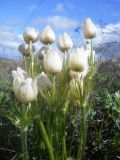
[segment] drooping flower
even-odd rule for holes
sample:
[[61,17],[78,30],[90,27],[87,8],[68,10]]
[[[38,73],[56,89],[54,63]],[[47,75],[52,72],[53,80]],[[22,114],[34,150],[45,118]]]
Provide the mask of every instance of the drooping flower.
[[25,42],[28,43],[31,41],[33,42],[31,43],[35,43],[38,39],[38,31],[33,28],[29,28],[31,27],[28,28],[24,31],[23,36]]
[[42,30],[42,31],[39,36],[39,38],[42,43],[47,45],[48,44],[52,44],[55,40],[55,34],[52,28],[48,25]]
[[45,57],[44,56],[47,52],[49,48],[46,46],[42,46],[38,52],[37,55],[40,60],[41,60]]
[[70,69],[74,71],[83,72],[83,71],[88,69],[89,68],[88,61],[88,56],[85,51],[83,47],[79,48],[78,47],[75,51],[75,53],[71,54],[69,60],[69,65]]
[[58,53],[56,53],[58,52],[50,49],[46,52],[48,53],[44,56],[44,67],[46,72],[50,74],[56,74],[60,72],[61,72],[62,68],[62,60]]
[[52,83],[49,79],[47,75],[43,72],[42,73],[37,75],[37,81],[38,89],[44,91],[48,90],[52,88]]
[[28,76],[27,72],[26,72],[20,68],[16,68],[18,69],[16,71],[12,71],[13,83],[13,90],[16,97],[21,103],[29,103],[36,99],[38,93],[37,84],[37,79],[35,78],[34,80]]
[[83,25],[83,34],[86,39],[91,39],[95,37],[96,37],[97,31],[96,27],[90,18],[86,18],[88,19],[84,20]]
[[[30,56],[30,52],[29,45],[26,43],[22,44],[18,47],[18,48],[21,54],[26,57]],[[36,47],[32,46],[32,52],[35,52],[35,48]]]
[[73,42],[69,34],[65,33],[64,34],[58,37],[57,46],[58,47],[60,51],[64,52],[67,51],[67,50],[72,48],[73,46]]

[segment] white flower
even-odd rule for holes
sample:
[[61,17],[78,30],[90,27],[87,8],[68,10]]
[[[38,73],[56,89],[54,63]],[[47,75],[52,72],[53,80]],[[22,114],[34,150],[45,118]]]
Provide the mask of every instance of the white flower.
[[83,23],[83,34],[86,39],[91,39],[95,37],[96,37],[97,31],[96,27],[90,18],[87,18]]
[[57,51],[52,50],[48,50],[47,54],[44,56],[44,67],[46,72],[51,74],[55,74],[61,72],[62,68],[62,62],[61,58],[58,54]]
[[75,51],[75,53],[71,54],[69,60],[69,66],[71,70],[75,71],[82,72],[86,70],[88,70],[89,67],[88,62],[88,56],[85,51],[83,47],[79,48],[78,47]]
[[73,42],[69,34],[65,33],[64,34],[58,37],[57,46],[62,52],[64,52],[69,49],[71,49],[73,46]]
[[43,90],[44,91],[52,88],[52,83],[49,79],[47,75],[43,72],[40,74],[38,74],[37,78],[37,82],[38,88],[39,90]]
[[[29,45],[26,43],[22,44],[18,47],[18,48],[20,52],[23,56],[28,57],[30,54]],[[32,46],[32,52],[35,52],[35,48],[36,47]]]
[[24,31],[23,36],[25,42],[28,43],[31,41],[32,41],[32,43],[36,42],[38,39],[38,31],[37,31],[33,28],[29,28],[31,27],[28,28]]
[[22,103],[29,103],[36,99],[38,93],[37,84],[37,79],[35,78],[34,80],[30,78],[29,77],[27,73],[28,72],[26,72],[20,68],[17,68],[17,71],[12,71],[13,83],[13,87],[14,93],[17,99]]
[[40,34],[39,37],[40,41],[44,44],[52,44],[55,40],[55,34],[51,27],[48,25],[47,25]]

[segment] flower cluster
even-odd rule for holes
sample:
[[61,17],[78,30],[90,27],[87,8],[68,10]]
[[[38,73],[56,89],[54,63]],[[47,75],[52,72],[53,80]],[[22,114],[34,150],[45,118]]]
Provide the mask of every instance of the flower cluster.
[[[86,125],[88,112],[87,102],[91,88],[91,84],[95,70],[95,52],[92,46],[92,39],[96,36],[97,32],[96,28],[92,21],[88,17],[83,23],[83,34],[85,39],[91,43],[85,43],[85,46],[74,48],[73,40],[69,34],[65,32],[65,33],[57,38],[53,30],[50,26],[46,26],[40,33],[33,28],[28,28],[24,31],[23,36],[25,43],[21,44],[18,48],[23,58],[23,66],[24,70],[19,67],[16,70],[12,71],[13,83],[13,90],[15,95],[17,99],[22,105],[26,105],[26,107],[21,107],[21,110],[18,110],[18,114],[16,114],[17,110],[11,114],[13,116],[10,116],[13,122],[17,119],[16,125],[19,124],[21,130],[22,142],[24,156],[23,160],[28,160],[27,149],[27,127],[33,120],[37,127],[39,127],[46,146],[48,150],[50,160],[62,159],[65,160],[72,156],[70,153],[67,153],[66,140],[66,121],[67,113],[69,113],[69,118],[71,114],[69,109],[71,106],[71,102],[75,102],[79,107],[81,115],[80,122],[80,131],[78,131],[79,137],[79,141],[77,145],[78,150],[77,155],[77,159],[83,160],[85,156],[86,134]],[[43,45],[36,53],[35,47],[32,45],[39,40]],[[56,48],[52,48],[52,44],[56,41]],[[42,140],[39,141],[43,144]],[[23,123],[25,120],[25,124]]]
[[[27,43],[22,44],[19,46],[19,50],[24,57],[28,57],[35,52],[35,48],[36,47],[28,45],[31,43],[29,42],[34,43],[39,39],[42,44],[43,42],[43,46],[40,49],[36,55],[41,61],[42,59],[42,63],[44,67],[44,71],[48,74],[52,74],[53,75],[57,74],[61,72],[63,68],[63,61],[66,61],[66,59],[60,57],[59,51],[66,53],[64,54],[68,53],[68,58],[67,63],[69,67],[70,71],[71,82],[70,89],[70,94],[72,91],[72,93],[73,97],[77,97],[73,94],[75,92],[73,89],[74,83],[74,79],[78,79],[81,77],[85,77],[89,71],[90,65],[88,61],[91,51],[92,49],[92,54],[94,55],[92,59],[93,62],[94,60],[95,55],[95,51],[89,46],[77,48],[74,50],[72,50],[73,45],[73,41],[70,35],[66,32],[62,35],[57,38],[57,47],[60,51],[56,50],[51,48],[50,45],[55,42],[56,38],[55,34],[52,28],[48,25],[39,33],[33,28],[28,28],[24,31],[23,35],[24,41]],[[36,77],[34,80],[29,77],[27,73],[19,68],[17,68],[17,71],[13,71],[12,74],[14,79],[13,84],[14,92],[18,100],[24,103],[30,102],[34,100],[37,96],[39,84],[43,83],[43,82],[41,82],[37,83],[38,79]],[[83,34],[86,39],[91,39],[95,37],[96,35],[96,28],[92,21],[88,17],[83,23]],[[51,82],[46,75],[42,73],[39,79],[40,82],[41,78],[44,82],[44,88],[46,88],[45,85],[47,85],[47,88],[51,88],[52,84]],[[27,78],[24,77],[24,74],[27,75]]]

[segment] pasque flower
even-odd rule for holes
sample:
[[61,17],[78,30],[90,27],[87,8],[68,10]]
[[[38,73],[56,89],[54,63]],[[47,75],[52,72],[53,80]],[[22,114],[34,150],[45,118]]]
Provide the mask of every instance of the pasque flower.
[[55,74],[61,72],[62,68],[62,60],[58,53],[57,52],[57,51],[50,49],[49,49],[45,55],[44,58],[44,67],[46,72],[50,74]]
[[14,93],[17,99],[22,103],[29,103],[36,99],[38,93],[37,84],[37,78],[34,79],[34,80],[28,76],[27,72],[26,72],[20,68],[18,67],[16,71],[12,71],[13,83],[13,87]]
[[55,40],[55,34],[52,28],[48,25],[42,30],[42,31],[39,36],[39,38],[42,43],[47,45],[48,44],[52,44]]
[[73,42],[69,34],[65,33],[64,34],[58,37],[57,46],[62,52],[64,52],[69,49],[71,49],[73,46]]
[[[26,43],[22,44],[18,47],[18,48],[21,54],[26,57],[30,56],[30,52],[29,45]],[[35,52],[35,48],[36,47],[32,46],[32,52]]]
[[25,42],[28,43],[31,41],[32,41],[32,43],[36,42],[38,39],[38,31],[33,28],[29,28],[31,27],[28,28],[24,31],[23,36]]
[[88,54],[86,54],[86,52],[84,48],[82,46],[81,48],[77,48],[75,51],[75,53],[72,53],[70,56],[69,61],[69,65],[70,69],[74,71],[83,72],[83,71],[88,69],[89,65],[88,64]]
[[83,34],[86,39],[91,39],[95,37],[96,37],[97,31],[96,27],[90,18],[86,18],[88,19],[84,20],[83,25]]

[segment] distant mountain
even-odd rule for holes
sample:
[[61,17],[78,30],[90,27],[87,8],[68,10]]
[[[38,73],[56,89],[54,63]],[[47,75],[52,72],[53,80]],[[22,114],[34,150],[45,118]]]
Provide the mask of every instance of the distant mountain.
[[20,62],[18,61],[10,60],[6,58],[0,58],[0,76],[9,75],[10,74],[12,70],[16,69],[17,66],[20,66]]
[[[105,43],[97,45],[94,49],[95,49],[97,56],[101,58],[101,60],[110,60],[110,59],[114,60],[118,58],[120,58],[120,42],[108,42],[110,43]],[[3,57],[5,59],[15,60],[19,60],[20,57],[18,53],[14,54],[13,53],[9,54],[0,54],[1,59]],[[75,47],[76,47],[80,45],[76,45]]]
[[120,42],[113,42],[109,43],[104,43],[100,45],[95,48],[96,54],[99,56],[97,57],[101,57],[101,59],[106,60],[110,59],[114,60],[120,58]]

